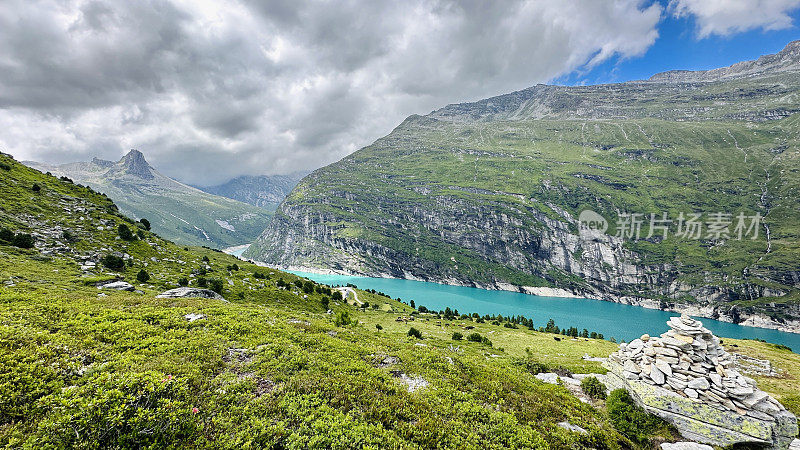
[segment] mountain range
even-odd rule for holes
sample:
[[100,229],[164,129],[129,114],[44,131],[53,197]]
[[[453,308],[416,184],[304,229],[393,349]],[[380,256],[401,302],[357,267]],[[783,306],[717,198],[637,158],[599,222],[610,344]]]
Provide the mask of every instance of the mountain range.
[[308,172],[295,172],[287,175],[240,176],[232,179],[225,183],[214,186],[195,186],[199,189],[212,194],[232,199],[274,211],[288,194]]
[[[424,116],[412,115],[387,136],[333,164],[309,174],[283,201],[265,232],[244,255],[280,267],[306,268],[374,276],[387,276],[563,296],[578,295],[700,315],[748,325],[800,331],[800,114],[800,44],[797,40],[776,54],[710,71],[675,71],[658,74],[647,80],[592,86],[541,85],[476,102],[449,105]],[[602,232],[583,233],[582,212],[606,224]],[[695,228],[687,233],[685,220],[695,214]]]
[[146,218],[158,234],[177,243],[185,245],[202,245],[214,248],[222,248],[249,243],[262,232],[271,217],[271,211],[241,202],[204,192],[165,176],[151,166],[140,151],[132,150],[117,162],[95,158],[88,162],[78,162],[59,165],[50,165],[29,161],[23,163],[33,168],[59,176],[64,176],[90,187],[109,196],[118,206],[123,214],[137,219]]

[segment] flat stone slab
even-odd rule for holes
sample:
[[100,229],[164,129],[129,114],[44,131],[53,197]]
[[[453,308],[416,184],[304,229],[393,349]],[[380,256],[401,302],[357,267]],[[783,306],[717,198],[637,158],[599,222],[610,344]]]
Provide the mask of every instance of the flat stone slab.
[[134,291],[135,287],[129,283],[122,281],[115,281],[113,282],[107,283],[97,286],[98,288],[103,289],[107,289],[125,291]]
[[225,301],[224,298],[212,290],[188,287],[182,287],[166,291],[156,296],[156,298],[200,298],[215,299]]
[[711,446],[694,442],[677,442],[675,443],[662,443],[659,447],[663,450],[714,450]]

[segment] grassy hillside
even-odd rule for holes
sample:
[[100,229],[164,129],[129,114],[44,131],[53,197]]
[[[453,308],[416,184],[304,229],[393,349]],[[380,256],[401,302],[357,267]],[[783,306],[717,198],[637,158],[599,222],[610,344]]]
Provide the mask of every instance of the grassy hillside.
[[[36,237],[34,249],[0,243],[0,445],[16,448],[131,448],[135,447],[212,448],[646,448],[658,442],[634,442],[614,429],[601,401],[582,403],[564,387],[540,383],[532,375],[548,367],[577,372],[603,372],[598,363],[581,360],[581,355],[606,356],[616,345],[598,339],[556,340],[553,334],[419,313],[404,304],[380,295],[358,290],[362,308],[337,299],[328,288],[278,271],[259,267],[210,249],[176,246],[145,230],[135,241],[119,240],[118,225],[134,227],[104,195],[33,171],[0,154],[0,227]],[[777,396],[799,390],[800,356],[765,344],[741,342],[741,347],[757,356],[767,355],[787,371],[769,387]],[[219,290],[229,302],[209,299],[156,299],[155,294],[177,285],[182,277],[195,287],[201,277],[222,282]],[[95,286],[100,281],[121,278],[135,284],[136,292],[109,291]],[[122,270],[88,265],[111,253],[128,261]],[[490,338],[492,344],[452,340],[452,331],[478,332]],[[568,431],[556,424],[565,420],[586,430],[586,434]],[[411,326],[421,331],[421,339],[407,336]],[[146,282],[135,281],[142,269],[151,276]],[[199,313],[205,317],[190,322],[186,315]],[[327,298],[331,313],[322,305]]]
[[[365,275],[407,277],[479,286],[553,286],[602,299],[633,298],[674,309],[690,307],[707,316],[737,322],[756,315],[775,326],[800,330],[800,226],[800,152],[798,146],[797,96],[800,91],[800,60],[793,44],[784,51],[796,69],[719,81],[686,83],[636,82],[586,87],[540,86],[474,103],[451,105],[426,116],[412,116],[385,137],[334,164],[312,173],[289,195],[265,233],[244,255],[279,265],[327,268]],[[596,211],[610,226],[601,238],[580,236],[577,219],[583,210]],[[699,213],[703,227],[699,239],[676,236],[678,216]],[[642,223],[638,239],[616,237],[621,213],[641,214]],[[716,213],[729,214],[728,237],[708,236],[708,223]],[[757,230],[736,239],[737,215],[764,217]],[[650,232],[650,214],[664,215],[673,220],[667,239]]]
[[[155,446],[227,448],[308,448],[399,447],[408,448],[569,447],[600,443],[613,449],[631,444],[613,429],[601,409],[581,403],[562,387],[540,384],[514,357],[488,358],[482,344],[462,345],[459,352],[449,351],[446,339],[424,339],[425,347],[404,332],[379,331],[356,321],[364,314],[343,302],[330,301],[331,316],[321,304],[327,288],[309,283],[309,292],[277,286],[297,277],[247,264],[213,250],[178,247],[144,230],[135,242],[118,239],[118,225],[133,226],[104,195],[39,173],[0,155],[1,228],[36,236],[36,248],[26,249],[0,243],[0,359],[0,442],[13,448],[75,447],[80,448]],[[231,302],[197,299],[155,299],[155,294],[174,286],[182,276],[195,286],[203,271],[208,279],[222,279],[222,294]],[[378,304],[387,317],[411,313],[408,305],[360,292]],[[124,269],[86,268],[86,261],[95,261],[108,254],[120,254],[127,262]],[[134,282],[138,292],[120,292],[97,289],[96,282],[119,278]],[[428,387],[411,393],[399,373],[426,379]],[[574,434],[554,425],[564,419],[590,430],[588,435]],[[345,311],[357,322],[335,325],[333,318]],[[391,368],[379,367],[383,355],[400,358]],[[151,276],[145,284],[134,280],[142,269]],[[184,316],[193,312],[206,317],[190,322]]]

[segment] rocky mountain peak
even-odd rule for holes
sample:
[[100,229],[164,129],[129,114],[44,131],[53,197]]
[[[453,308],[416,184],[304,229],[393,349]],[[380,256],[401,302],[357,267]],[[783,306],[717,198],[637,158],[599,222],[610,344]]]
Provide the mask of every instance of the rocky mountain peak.
[[133,175],[145,179],[153,179],[154,177],[152,168],[146,160],[142,152],[141,152],[132,148],[128,154],[127,154],[108,171],[107,175]]

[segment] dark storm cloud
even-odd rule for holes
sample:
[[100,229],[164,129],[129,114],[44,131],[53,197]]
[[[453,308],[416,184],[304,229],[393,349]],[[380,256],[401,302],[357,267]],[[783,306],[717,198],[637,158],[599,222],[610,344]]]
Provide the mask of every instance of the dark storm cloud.
[[640,56],[655,41],[662,8],[658,3],[643,5],[637,0],[547,0],[449,1],[445,0],[298,2],[290,0],[167,1],[161,0],[102,2],[79,0],[9,0],[0,5],[0,147],[21,158],[60,162],[99,157],[116,159],[129,148],[141,149],[161,171],[194,184],[212,184],[240,174],[275,173],[314,168],[332,162],[384,135],[410,114],[426,112],[453,102],[472,100],[527,87],[609,58]]

